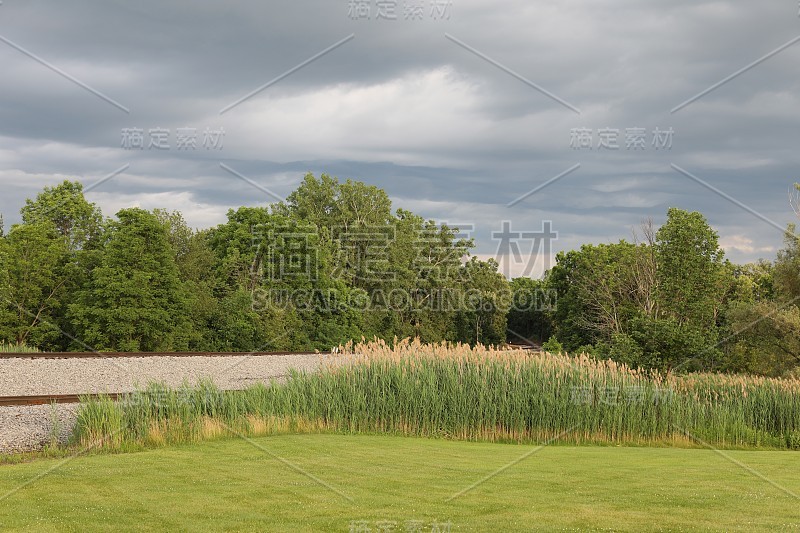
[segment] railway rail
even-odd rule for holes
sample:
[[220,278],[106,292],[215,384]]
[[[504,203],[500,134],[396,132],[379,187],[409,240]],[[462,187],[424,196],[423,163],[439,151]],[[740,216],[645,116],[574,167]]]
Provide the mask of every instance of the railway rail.
[[0,396],[0,407],[31,406],[70,403],[78,403],[82,397],[98,397],[102,396],[116,399],[126,393],[106,393],[102,394],[79,394],[42,395],[30,396]]
[[[273,356],[318,355],[329,355],[336,352],[299,352],[277,351],[275,352],[38,352],[34,353],[22,352],[0,353],[0,360],[5,359],[67,359],[90,358],[131,358],[154,357],[246,357]],[[507,347],[511,349],[533,350],[537,351],[541,350],[541,346],[534,343],[510,343]]]
[[[127,395],[133,395],[133,391],[126,392],[104,393],[61,394],[38,395],[16,396],[0,396],[0,408],[5,407],[31,406],[72,403],[79,403],[82,398],[97,398],[101,397],[116,400]],[[287,378],[288,374],[282,374],[273,377],[280,378]],[[240,389],[232,389],[225,392],[234,392]]]
[[[16,352],[14,353],[0,353],[0,360],[17,359],[42,360],[91,359],[177,357],[246,357],[312,355],[327,355],[331,352],[60,352],[38,353]],[[131,392],[118,392],[114,393],[53,394],[20,396],[0,396],[0,408],[5,407],[29,406],[71,403],[78,403],[81,398],[103,396],[115,399]],[[286,377],[285,373],[272,377]]]
[[327,355],[332,352],[59,352],[21,353],[0,353],[0,360],[5,359],[62,359],[95,358],[103,359],[108,358],[176,357],[248,357],[271,356],[314,355]]
[[[95,358],[99,359],[157,357],[250,357],[273,356],[314,355],[330,355],[332,352],[50,352],[48,353],[0,353],[0,360],[7,359],[66,359]],[[25,406],[30,406],[69,403],[78,403],[81,398],[102,396],[116,399],[130,392],[113,393],[57,394],[21,396],[0,396],[0,407]],[[513,345],[509,348],[522,349],[541,349],[535,345]]]

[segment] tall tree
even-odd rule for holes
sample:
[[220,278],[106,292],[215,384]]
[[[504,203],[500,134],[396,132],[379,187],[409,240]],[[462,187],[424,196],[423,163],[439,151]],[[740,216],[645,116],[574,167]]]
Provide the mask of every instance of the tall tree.
[[99,350],[138,351],[161,351],[186,349],[179,334],[187,321],[186,296],[179,277],[179,271],[167,230],[155,215],[142,209],[122,209],[117,215],[118,220],[109,223],[108,238],[100,265],[94,269],[88,286],[81,294],[77,302],[69,306],[70,315],[85,342]]
[[85,200],[83,192],[83,185],[79,182],[66,180],[62,183],[53,187],[45,187],[35,200],[28,199],[25,206],[21,210],[22,219],[25,224],[30,224],[45,221],[51,222],[57,230],[66,240],[68,248],[73,251],[82,249],[99,236],[102,225],[102,216],[98,206]]
[[558,253],[557,263],[548,278],[548,285],[558,291],[558,305],[554,315],[556,322],[556,335],[568,350],[573,351],[584,345],[610,341],[613,335],[626,332],[628,321],[636,314],[638,304],[641,299],[636,276],[640,258],[647,253],[644,247],[622,241],[614,244],[584,245],[578,250]]
[[656,233],[655,249],[658,266],[658,296],[663,313],[676,320],[678,324],[684,324],[703,329],[713,328],[721,304],[724,288],[722,284],[723,264],[723,252],[718,243],[718,236],[700,213],[671,208],[667,212],[667,221]]
[[242,207],[236,210],[228,210],[228,221],[212,229],[208,234],[208,243],[215,256],[215,266],[217,274],[222,281],[222,289],[227,291],[243,289],[251,294],[251,299],[263,281],[263,273],[262,262],[267,248],[263,246],[261,240],[274,218],[267,208],[259,207]]
[[[85,199],[82,183],[66,180],[55,186],[47,187],[34,198],[26,200],[26,205],[20,210],[24,225],[49,224],[55,227],[57,234],[62,238],[69,253],[69,258],[64,267],[65,282],[60,294],[60,300],[64,302],[74,301],[78,292],[87,284],[92,270],[98,265],[103,245],[103,226],[102,215],[99,208]],[[67,305],[60,305],[51,319],[64,334],[60,348],[65,349],[69,342],[69,337],[74,337],[77,333],[65,315]]]
[[174,258],[185,294],[190,325],[175,333],[177,337],[182,337],[176,344],[185,345],[192,351],[211,351],[219,349],[215,340],[215,332],[211,324],[219,310],[219,302],[215,296],[220,283],[215,274],[213,252],[208,244],[208,231],[196,231],[189,227],[182,215],[178,211],[169,212],[163,209],[154,209],[153,214],[164,227],[167,233],[167,239],[174,253]]
[[66,266],[68,258],[68,251],[65,243],[51,222],[15,225],[6,237],[0,239],[0,313],[0,337],[19,343],[27,343],[45,348],[55,348],[61,336],[56,317],[61,307],[67,275]]
[[775,262],[774,271],[774,284],[778,298],[784,301],[800,298],[800,238],[795,234],[796,226],[793,224],[789,224],[784,236],[784,248],[779,251]]
[[343,183],[336,178],[323,174],[318,178],[309,172],[304,178],[300,186],[288,196],[286,202],[274,206],[275,212],[289,216],[294,216],[316,225],[320,228],[326,228],[340,232],[355,227],[387,225],[391,218],[391,202],[385,191],[377,187],[348,179]]
[[657,293],[659,313],[657,317],[641,317],[634,326],[634,336],[650,355],[650,364],[667,370],[677,366],[685,370],[714,367],[722,356],[717,344],[719,316],[724,304],[724,298],[732,282],[723,262],[723,252],[718,243],[718,236],[700,213],[671,208],[667,212],[667,220],[656,233],[655,252],[657,264]]

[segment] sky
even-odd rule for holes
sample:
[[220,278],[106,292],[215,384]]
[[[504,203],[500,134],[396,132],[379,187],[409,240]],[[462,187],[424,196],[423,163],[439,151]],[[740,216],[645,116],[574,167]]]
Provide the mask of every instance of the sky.
[[800,7],[796,0],[687,1],[597,0],[592,2],[389,0],[316,0],[196,2],[48,1],[3,0],[0,6],[0,209],[7,226],[17,222],[24,200],[65,179],[82,181],[88,197],[109,217],[126,207],[179,209],[192,227],[205,228],[224,222],[230,207],[267,205],[293,192],[307,172],[357,180],[386,189],[395,207],[458,226],[476,240],[475,255],[496,258],[506,275],[540,275],[558,251],[627,239],[644,218],[662,224],[670,207],[702,212],[717,231],[728,258],[739,263],[773,258],[782,245],[782,228],[796,218],[789,204],[788,187],[800,178]]

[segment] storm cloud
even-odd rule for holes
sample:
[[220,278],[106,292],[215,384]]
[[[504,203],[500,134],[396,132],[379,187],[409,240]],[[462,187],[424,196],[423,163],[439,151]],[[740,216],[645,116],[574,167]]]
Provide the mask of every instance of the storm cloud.
[[[229,207],[267,204],[292,191],[307,171],[364,181],[386,189],[395,204],[436,220],[473,225],[480,256],[495,256],[498,244],[490,237],[507,220],[517,230],[536,231],[549,219],[559,236],[552,251],[625,238],[647,216],[661,223],[669,206],[702,211],[719,233],[730,259],[742,262],[773,257],[782,240],[781,228],[795,217],[787,202],[787,188],[800,178],[800,19],[796,2],[701,1],[645,2],[626,0],[543,2],[410,1],[130,2],[5,0],[0,6],[0,210],[8,223],[16,222],[25,198],[66,178],[81,180],[108,217],[128,205],[179,209],[196,228],[222,223]],[[126,149],[122,140],[126,127],[144,130],[144,149]],[[169,130],[169,149],[148,147],[150,129]],[[196,148],[177,149],[178,128],[196,130]],[[223,132],[218,145],[204,144],[204,132]],[[670,145],[653,141],[654,130],[671,133]],[[635,128],[642,128],[644,144],[628,146]],[[590,146],[580,147],[578,132],[590,135]]]

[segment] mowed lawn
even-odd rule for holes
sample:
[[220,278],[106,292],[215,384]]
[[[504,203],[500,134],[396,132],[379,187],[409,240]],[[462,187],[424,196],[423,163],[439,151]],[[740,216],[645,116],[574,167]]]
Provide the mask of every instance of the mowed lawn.
[[800,529],[800,477],[800,453],[792,452],[606,447],[529,446],[463,442],[382,436],[286,435],[245,440],[234,438],[128,454],[84,456],[71,460],[40,460],[24,464],[0,466],[0,531],[56,531],[165,530],[176,531],[382,531],[483,531],[576,530],[651,531],[770,531]]

